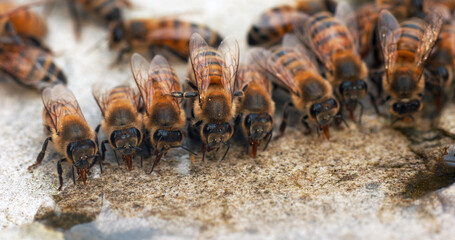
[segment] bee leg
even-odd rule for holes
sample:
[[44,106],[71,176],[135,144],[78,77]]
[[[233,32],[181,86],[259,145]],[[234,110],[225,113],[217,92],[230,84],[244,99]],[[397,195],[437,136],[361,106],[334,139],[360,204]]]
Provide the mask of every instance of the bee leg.
[[112,68],[117,66],[121,64],[123,60],[125,55],[131,51],[132,50],[128,47],[124,48],[123,48],[119,50],[116,60],[112,63],[110,67]]
[[284,107],[283,113],[282,122],[280,125],[279,132],[278,136],[276,136],[276,139],[280,138],[285,135],[284,134],[284,133],[287,126],[288,117],[290,108],[294,106],[292,102],[287,102]]
[[268,147],[269,144],[272,138],[273,134],[273,130],[269,132],[266,136],[267,140],[265,146],[263,150],[265,151]]
[[30,166],[29,165],[28,170],[30,170],[40,164],[41,164],[45,156],[45,153],[47,149],[48,143],[50,141],[52,141],[52,137],[48,137],[44,142],[42,149],[36,159],[36,162]]
[[226,144],[227,148],[221,160],[222,162],[224,160],[227,154],[230,149],[230,144],[228,141],[227,143],[223,142],[225,146]]
[[[73,183],[75,186],[76,183],[74,170],[74,166],[72,166],[72,173]],[[79,169],[77,172],[79,173]],[[80,178],[79,176],[78,181]]]
[[374,108],[377,115],[380,116],[381,116],[381,114],[378,107],[375,96],[370,92],[368,94],[370,98],[370,101]]
[[119,167],[120,165],[118,158],[117,152],[114,150],[114,154],[117,162],[118,164]]
[[201,151],[203,154],[202,158],[202,162],[205,162],[205,155],[207,151],[207,149],[206,144],[202,143],[201,150]]
[[76,5],[75,0],[67,0],[70,14],[73,19],[74,23],[74,30],[76,37],[77,40],[80,40],[81,36],[81,20],[80,15],[77,9]]
[[358,101],[358,103],[360,107],[360,111],[358,124],[361,125],[362,115],[363,117],[364,105],[360,102],[362,101]]
[[[57,169],[59,181],[60,186],[59,184],[58,192],[59,191],[61,191],[63,185],[63,181],[62,174],[63,173],[61,163],[67,161],[67,159],[65,158],[61,159],[57,162]],[[73,173],[73,181],[74,179],[74,171]]]
[[305,127],[306,131],[305,130],[304,134],[308,135],[312,133],[312,131],[307,121],[306,120],[308,119],[308,115],[304,115],[301,119],[301,122],[304,127]]
[[156,152],[156,157],[153,163],[152,168],[149,174],[151,174],[153,171],[155,167],[160,161],[164,153],[163,152],[159,153]]

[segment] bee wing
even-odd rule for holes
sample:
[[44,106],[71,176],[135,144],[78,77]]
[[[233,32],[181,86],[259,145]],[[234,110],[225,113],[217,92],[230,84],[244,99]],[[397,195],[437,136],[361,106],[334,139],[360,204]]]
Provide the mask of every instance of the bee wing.
[[108,105],[108,101],[109,93],[105,87],[106,85],[100,82],[99,82],[92,86],[92,94],[96,101],[100,109],[103,116],[104,118],[105,116],[105,112],[107,109]]
[[417,66],[422,67],[423,69],[423,65],[427,59],[431,52],[431,51],[435,44],[440,32],[442,24],[442,17],[440,13],[432,11],[433,12],[429,12],[426,18],[427,25],[426,26],[417,51]]
[[[167,95],[171,95],[172,92],[176,91],[180,91],[180,83],[177,76],[175,72],[168,62],[164,57],[160,55],[156,55],[153,59],[150,65],[148,74],[152,82],[158,82],[161,90],[163,94]],[[173,98],[175,103],[178,104],[179,100],[177,98]]]
[[197,88],[199,93],[199,101],[204,97],[204,94],[208,87],[210,82],[209,75],[209,69],[207,65],[208,59],[208,55],[207,57],[208,52],[206,51],[209,47],[205,40],[197,33],[193,33],[190,39],[190,60],[194,75],[194,84]]
[[306,64],[305,65],[309,71],[310,70],[311,70],[317,73],[319,73],[318,66],[316,59],[312,52],[308,50],[305,46],[300,43],[297,37],[293,34],[285,34],[284,39],[283,37],[282,45],[284,48],[293,49]]
[[149,69],[150,65],[148,61],[138,53],[135,53],[131,58],[131,67],[134,78],[141,95],[145,108],[148,114],[149,105],[151,107],[151,102],[153,98],[153,92],[152,83],[149,79]]
[[[312,34],[309,28],[309,24],[313,18],[308,16],[302,21],[301,21],[294,23],[294,32],[298,38],[300,40],[310,49],[311,49],[324,65],[327,69],[333,69],[333,66],[332,61],[329,56],[329,54],[324,55],[319,52],[315,46],[311,37]],[[335,28],[327,28],[331,31],[335,30],[333,29]]]
[[378,20],[378,28],[380,41],[383,54],[384,58],[384,66],[387,73],[387,79],[390,79],[390,74],[391,74],[390,70],[392,69],[397,57],[397,42],[401,35],[401,31],[400,26],[398,22],[392,14],[387,10],[381,10]]
[[63,117],[70,115],[77,115],[83,119],[85,119],[80,108],[78,103],[75,97],[71,91],[63,85],[59,84],[57,86],[45,88],[42,93],[42,98],[44,106],[52,121],[57,133],[61,133],[61,127],[62,127],[60,122]]
[[234,84],[238,69],[239,63],[239,46],[237,41],[233,37],[228,37],[222,41],[218,49],[218,50],[224,59],[222,69],[222,84],[227,91],[233,95],[234,91]]
[[335,18],[339,20],[343,25],[347,27],[351,35],[350,37],[353,42],[355,46],[353,49],[357,52],[359,48],[359,38],[358,27],[356,19],[356,16],[354,11],[348,3],[344,1],[342,1],[337,4],[335,15]]

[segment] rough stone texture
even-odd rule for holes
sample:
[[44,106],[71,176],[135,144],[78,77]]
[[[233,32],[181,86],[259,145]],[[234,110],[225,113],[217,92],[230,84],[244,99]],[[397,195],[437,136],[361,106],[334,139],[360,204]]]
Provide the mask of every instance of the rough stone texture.
[[[254,159],[245,156],[245,149],[238,143],[223,162],[213,156],[203,164],[198,156],[194,161],[184,152],[179,150],[170,153],[152,175],[147,174],[151,166],[149,158],[141,170],[137,159],[133,171],[127,171],[124,166],[118,167],[110,150],[108,154],[111,164],[101,175],[96,166],[86,185],[73,185],[68,166],[64,167],[65,185],[62,192],[57,192],[56,160],[58,156],[51,148],[43,164],[30,173],[25,168],[34,161],[44,139],[41,123],[41,103],[39,94],[19,87],[10,81],[1,81],[0,86],[0,126],[0,143],[0,193],[2,197],[0,204],[0,238],[15,239],[34,238],[35,234],[51,234],[57,238],[79,239],[89,238],[96,239],[140,239],[152,236],[165,239],[192,239],[196,238],[231,239],[334,239],[448,239],[455,235],[455,174],[439,163],[452,141],[455,107],[450,105],[437,125],[443,130],[417,131],[404,128],[392,129],[387,121],[368,111],[361,128],[350,122],[350,129],[332,130],[332,138],[330,142],[313,135],[304,135],[300,126],[290,127],[283,139],[271,142],[268,150]],[[100,119],[100,114],[92,97],[90,87],[94,82],[105,81],[112,86],[131,78],[128,64],[112,69],[108,67],[115,55],[103,47],[89,53],[85,52],[105,34],[103,28],[87,22],[84,28],[82,42],[77,42],[73,39],[71,23],[68,18],[66,8],[58,5],[49,19],[50,29],[49,44],[59,56],[57,60],[69,77],[69,88],[73,90],[89,123],[95,127]],[[182,18],[208,24],[225,35],[230,34],[239,39],[242,50],[245,50],[245,36],[250,23],[260,12],[279,3],[272,1],[191,1],[191,5],[183,4],[181,0],[169,0],[160,5],[137,0],[131,16],[161,16],[182,14]],[[176,64],[180,77],[184,76],[186,65]],[[49,230],[33,220],[56,229]]]

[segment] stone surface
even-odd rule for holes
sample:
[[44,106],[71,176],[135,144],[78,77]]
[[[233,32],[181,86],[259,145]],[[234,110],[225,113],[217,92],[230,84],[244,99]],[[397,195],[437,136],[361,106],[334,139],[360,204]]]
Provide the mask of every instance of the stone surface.
[[[110,149],[108,155],[110,164],[102,174],[95,168],[86,185],[79,183],[73,186],[68,165],[64,167],[64,191],[57,192],[56,160],[58,156],[52,148],[41,166],[29,173],[25,168],[34,161],[44,139],[41,123],[41,103],[39,94],[19,87],[10,81],[1,81],[0,88],[0,125],[9,127],[0,128],[0,187],[0,228],[0,238],[37,238],[35,234],[44,234],[50,238],[85,239],[140,239],[154,237],[161,239],[277,239],[428,239],[449,239],[455,235],[455,173],[441,164],[440,160],[454,141],[452,136],[455,112],[455,106],[449,106],[433,129],[418,131],[401,127],[393,130],[388,121],[368,110],[361,128],[350,121],[350,129],[332,130],[332,140],[328,141],[314,135],[304,135],[301,126],[289,127],[284,138],[272,142],[266,152],[260,151],[256,160],[246,156],[242,143],[236,143],[225,161],[218,161],[219,156],[212,156],[204,163],[199,156],[192,160],[185,151],[174,150],[159,165],[153,174],[148,174],[151,168],[150,159],[146,159],[142,170],[137,159],[131,172],[117,165]],[[99,39],[106,37],[103,28],[87,22],[84,27],[82,42],[77,42],[73,39],[71,22],[64,5],[58,5],[49,17],[50,29],[49,43],[58,55],[57,60],[69,77],[69,88],[73,90],[89,123],[95,127],[100,120],[100,113],[91,95],[90,86],[99,81],[108,82],[111,86],[131,79],[128,63],[110,70],[109,65],[115,56],[104,46],[90,53],[86,52]],[[245,37],[249,23],[262,11],[278,4],[273,1],[194,1],[183,5],[181,0],[170,0],[161,5],[137,0],[130,16],[152,16],[180,15],[185,19],[208,24],[225,35],[231,34],[239,39],[242,50],[246,49]],[[185,75],[185,64],[175,64],[181,77]]]

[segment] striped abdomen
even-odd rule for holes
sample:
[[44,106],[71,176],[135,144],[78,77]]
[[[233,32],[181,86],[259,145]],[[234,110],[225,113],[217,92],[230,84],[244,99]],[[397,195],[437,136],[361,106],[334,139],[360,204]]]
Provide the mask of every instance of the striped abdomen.
[[[270,58],[272,62],[276,62],[276,65],[282,66],[282,71],[285,71],[290,72],[295,76],[299,74],[300,72],[304,72],[310,69],[311,68],[309,67],[314,65],[309,61],[299,56],[296,52],[291,49],[287,48],[282,48],[280,47],[273,51],[273,52]],[[280,72],[280,74],[286,75],[284,74]]]
[[248,33],[248,44],[253,46],[256,45],[272,45],[278,43],[282,39],[285,34],[293,31],[293,23],[303,20],[304,16],[296,9],[289,6],[279,6],[271,9],[262,14],[259,19],[254,22]]
[[416,56],[417,58],[417,51],[420,44],[420,40],[424,32],[425,22],[420,19],[414,18],[410,20],[405,21],[400,24],[401,30],[401,34],[399,39],[397,43],[397,63],[413,63],[417,61]]
[[315,49],[318,53],[324,59],[329,59],[333,62],[341,52],[351,52],[356,51],[355,45],[348,29],[343,25],[335,18],[328,12],[323,12],[313,16],[313,17],[309,19],[306,25],[308,29],[308,34],[310,34],[311,41],[312,41]]
[[129,35],[131,38],[131,43],[133,47],[152,47],[164,48],[185,60],[187,60],[189,53],[189,44],[190,38],[193,33],[199,33],[207,43],[210,46],[218,46],[222,40],[221,36],[215,31],[204,25],[187,22],[174,19],[149,19],[145,20],[133,20],[128,22],[128,26],[125,28],[130,31]]
[[108,104],[107,108],[106,121],[108,121],[110,126],[120,126],[130,124],[136,121],[137,115],[137,107],[135,106],[135,102],[134,95],[132,95],[132,91],[130,87],[124,86],[120,86],[111,90],[109,94],[107,102]]
[[122,21],[122,15],[120,2],[117,0],[74,0],[76,1],[88,12],[93,15],[96,16],[104,21],[104,22],[109,23],[120,21]]
[[367,4],[356,10],[355,15],[358,28],[359,36],[359,52],[362,57],[365,57],[368,53],[373,44],[372,42],[375,31],[376,25],[378,20],[379,12],[377,8],[372,4]]
[[66,84],[67,82],[66,77],[60,68],[55,64],[51,55],[44,51],[33,47],[22,45],[4,44],[2,50],[0,50],[0,69],[7,73],[15,80],[21,84],[37,89],[41,90],[47,87],[57,84]]
[[[44,38],[47,33],[47,25],[43,17],[27,9],[13,13],[9,17],[9,21],[17,34],[28,37],[32,37],[38,40]],[[0,3],[0,14],[1,14],[11,9],[15,8],[15,6],[4,3]]]
[[455,57],[455,26],[448,24],[444,24],[441,30],[433,52],[430,57],[431,58],[428,62],[429,66],[430,65],[453,64]]
[[[212,48],[200,48],[197,54],[193,54],[197,60],[194,61],[199,63],[194,70],[196,72],[203,72],[203,75],[199,77],[202,79],[210,79],[209,86],[218,86],[222,87],[222,69],[224,64],[224,60],[218,52]],[[200,68],[205,69],[205,71],[200,71]]]

